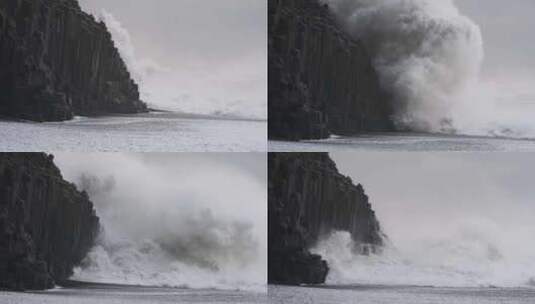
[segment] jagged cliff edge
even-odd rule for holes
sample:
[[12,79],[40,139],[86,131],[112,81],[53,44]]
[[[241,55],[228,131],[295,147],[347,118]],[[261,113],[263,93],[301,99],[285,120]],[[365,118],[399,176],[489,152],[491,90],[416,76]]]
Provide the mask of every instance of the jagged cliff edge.
[[51,288],[56,284],[71,277],[74,266],[79,264],[93,245],[99,226],[99,221],[92,203],[85,192],[79,192],[74,185],[64,180],[59,170],[53,163],[53,156],[40,153],[0,153],[0,289],[15,290],[35,290]]
[[270,153],[268,159],[269,180],[268,189],[268,245],[268,282],[278,284],[316,284],[325,282],[329,270],[326,262],[320,256],[309,253],[309,249],[323,237],[327,237],[333,231],[348,231],[362,254],[367,254],[382,248],[384,236],[362,186],[353,184],[351,179],[340,174],[327,153]]
[[268,58],[269,138],[274,139],[287,139],[292,140],[325,138],[332,134],[343,135],[352,135],[363,132],[393,130],[391,100],[380,87],[379,79],[365,48],[360,42],[353,39],[340,28],[328,8],[317,0],[268,0]]
[[140,100],[138,85],[133,81],[127,68],[113,42],[111,35],[103,22],[97,22],[94,17],[82,11],[77,0],[1,0],[0,5],[0,115],[12,118],[36,121],[59,121],[71,119],[75,115],[89,116],[114,113],[133,114],[147,111],[147,105]]

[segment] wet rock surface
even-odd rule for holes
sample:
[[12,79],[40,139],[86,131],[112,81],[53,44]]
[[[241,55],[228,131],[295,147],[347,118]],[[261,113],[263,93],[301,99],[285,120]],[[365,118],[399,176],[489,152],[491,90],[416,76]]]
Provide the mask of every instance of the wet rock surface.
[[291,140],[327,138],[330,134],[351,135],[368,131],[385,131],[394,129],[391,119],[392,111],[388,97],[380,88],[378,77],[364,46],[341,30],[326,6],[321,4],[316,0],[268,0],[269,15],[268,44],[269,53],[268,57],[269,81],[268,85],[269,103],[269,138],[274,139],[284,139]]
[[88,116],[115,113],[129,114],[147,112],[147,106],[140,100],[138,86],[132,79],[114,44],[111,36],[104,23],[95,21],[94,17],[83,12],[76,0],[1,0],[0,5],[0,115],[12,118],[36,121],[59,121],[71,119],[75,115]]
[[79,192],[74,185],[67,182],[63,179],[59,170],[53,163],[53,157],[40,153],[0,153],[0,289],[13,290],[36,290],[50,288],[71,276],[73,267],[79,264],[92,246],[99,228],[99,221],[92,204],[85,192]]
[[285,284],[316,284],[324,282],[328,273],[328,265],[320,256],[312,254],[308,251],[317,241],[335,231],[348,231],[363,254],[368,254],[382,246],[384,236],[381,231],[379,223],[364,191],[361,185],[354,185],[351,179],[340,174],[327,153],[270,153],[268,159],[269,180],[268,197],[269,218],[268,223],[269,250],[268,283]]

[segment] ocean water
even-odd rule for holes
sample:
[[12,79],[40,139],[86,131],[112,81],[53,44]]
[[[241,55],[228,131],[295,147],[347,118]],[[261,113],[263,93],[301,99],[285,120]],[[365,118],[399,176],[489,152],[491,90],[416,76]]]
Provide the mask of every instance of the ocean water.
[[400,152],[419,151],[442,152],[450,151],[459,152],[535,152],[535,140],[531,139],[520,139],[501,137],[492,137],[470,136],[439,134],[407,133],[371,133],[353,137],[334,136],[328,139],[322,140],[314,140],[294,142],[278,141],[269,141],[268,146],[270,152],[314,152],[337,151],[396,151]]
[[226,119],[216,117],[187,115],[176,113],[148,113],[136,115],[108,116],[96,118],[78,117],[71,121],[55,123],[27,123],[8,121],[0,121],[0,151],[11,152],[58,151],[73,152],[110,152],[119,151],[142,152],[203,152],[207,151],[220,152],[256,152],[267,151],[267,122],[250,120]]
[[94,284],[83,284],[80,286],[65,288],[57,288],[49,291],[16,293],[14,292],[0,292],[0,303],[7,304],[31,304],[35,303],[44,304],[54,303],[55,304],[67,304],[71,303],[82,304],[99,304],[158,303],[249,303],[267,303],[267,298],[266,293],[239,291],[180,289],[156,287],[142,287],[118,285]]
[[467,304],[522,304],[535,303],[535,289],[519,288],[444,288],[401,286],[389,286],[369,285],[367,286],[337,286],[303,287],[270,286],[268,290],[269,298],[269,303],[284,304],[378,304]]

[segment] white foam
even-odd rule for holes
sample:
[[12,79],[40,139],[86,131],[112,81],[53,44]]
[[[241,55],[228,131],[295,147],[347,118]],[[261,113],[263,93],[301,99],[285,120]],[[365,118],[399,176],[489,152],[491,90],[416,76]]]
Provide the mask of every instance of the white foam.
[[[198,288],[265,290],[266,276],[266,242],[265,185],[244,171],[207,157],[174,156],[175,160],[158,163],[158,157],[117,155],[105,156],[98,154],[85,156],[82,164],[76,155],[61,155],[57,157],[66,178],[77,182],[79,188],[87,190],[94,202],[102,227],[97,243],[86,258],[80,268],[76,269],[74,279],[92,282]],[[241,191],[234,191],[238,185]]]
[[[499,84],[480,81],[480,69],[484,61],[484,47],[482,34],[479,26],[459,11],[453,0],[321,0],[329,5],[339,20],[351,35],[364,42],[372,55],[374,64],[379,73],[382,86],[393,95],[396,107],[396,123],[401,127],[418,131],[516,137],[535,137],[535,125],[530,117],[534,112],[532,107],[522,107],[518,98],[520,92],[514,81]],[[530,89],[531,102],[535,101],[533,89]],[[527,116],[526,110],[532,114]]]
[[449,237],[438,237],[418,240],[414,242],[396,245],[395,241],[386,245],[382,253],[368,256],[358,254],[353,249],[355,245],[348,232],[336,232],[326,239],[320,242],[313,250],[327,260],[331,269],[327,280],[329,284],[370,284],[427,286],[444,287],[488,287],[492,286],[507,287],[527,287],[533,284],[535,273],[535,251],[521,248],[513,248],[521,252],[512,255],[509,250],[502,248],[502,244],[488,233],[472,231],[465,232]]

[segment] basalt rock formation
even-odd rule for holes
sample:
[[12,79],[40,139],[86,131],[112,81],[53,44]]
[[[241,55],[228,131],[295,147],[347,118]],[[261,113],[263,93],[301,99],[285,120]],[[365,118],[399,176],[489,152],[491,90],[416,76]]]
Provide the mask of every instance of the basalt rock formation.
[[55,284],[67,279],[72,273],[73,267],[81,262],[91,247],[98,231],[99,221],[92,204],[85,192],[79,192],[74,185],[66,182],[53,162],[53,157],[39,153],[20,153],[14,154],[0,153],[0,289],[15,290],[30,290],[51,288]]
[[71,119],[75,115],[89,116],[94,115],[116,113],[133,114],[147,111],[147,106],[140,100],[138,87],[131,77],[113,42],[111,35],[103,22],[97,22],[94,17],[83,12],[76,0],[1,0],[0,5],[0,115],[12,118],[36,121],[59,121]]
[[268,270],[268,283],[287,284],[312,284],[323,283],[328,273],[328,264],[321,257],[310,253],[308,249],[316,244],[318,240],[334,231],[346,231],[350,233],[355,243],[360,245],[363,255],[382,247],[384,237],[379,224],[361,185],[354,185],[350,178],[339,174],[335,164],[326,153],[270,153],[268,160],[269,179],[268,198],[269,219],[268,224],[269,245],[268,254],[269,263]]
[[368,131],[384,131],[393,129],[392,112],[388,96],[381,90],[378,77],[364,46],[341,30],[327,7],[316,0],[268,0],[269,6],[268,54],[269,138],[290,140],[327,138],[330,134],[351,135]]

